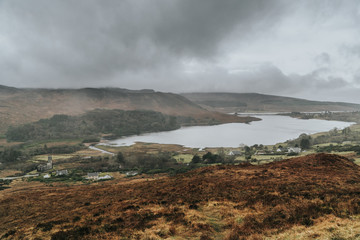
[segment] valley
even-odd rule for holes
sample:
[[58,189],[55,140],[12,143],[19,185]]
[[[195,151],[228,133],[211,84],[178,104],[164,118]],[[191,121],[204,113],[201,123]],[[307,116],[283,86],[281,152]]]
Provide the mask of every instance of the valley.
[[360,44],[359,39],[360,1],[319,0],[314,1],[254,0],[197,0],[60,1],[26,1],[0,0],[0,240],[360,240]]
[[[287,239],[292,236],[323,239],[335,238],[356,239],[360,232],[347,230],[357,227],[360,215],[357,192],[359,188],[360,141],[359,112],[286,113],[282,116],[271,116],[276,119],[281,117],[294,121],[298,119],[315,119],[344,121],[344,127],[308,134],[299,134],[296,138],[265,144],[258,143],[242,144],[240,140],[233,146],[226,146],[225,142],[217,147],[194,147],[179,144],[140,142],[130,145],[103,144],[115,138],[144,133],[169,131],[192,125],[211,125],[232,122],[249,122],[255,127],[270,116],[243,117],[215,112],[216,108],[201,107],[182,97],[178,98],[188,106],[166,103],[170,108],[155,108],[152,101],[127,108],[118,98],[124,94],[133,102],[134,93],[140,99],[147,98],[149,94],[159,95],[149,90],[137,91],[114,89],[86,90],[45,90],[38,97],[48,95],[45,100],[37,100],[36,110],[41,104],[48,109],[51,104],[45,103],[51,98],[58,98],[54,104],[62,105],[59,94],[68,97],[73,94],[79,97],[79,92],[85,92],[89,101],[89,92],[94,105],[77,111],[67,110],[63,113],[59,106],[34,118],[28,117],[18,122],[14,117],[15,124],[2,129],[3,134],[0,145],[0,239],[21,239],[30,237],[36,239],[119,239],[177,239]],[[10,89],[1,96],[13,95],[15,100],[11,103],[8,97],[8,105],[19,103],[39,90]],[[32,112],[17,105],[23,114],[33,114]],[[300,124],[282,123],[276,120],[279,125],[295,126]],[[235,136],[252,134],[237,133],[234,129],[230,132]],[[216,133],[210,138],[220,138],[220,133]],[[177,96],[165,94],[166,98]],[[15,112],[3,111],[10,115]],[[342,108],[347,111],[349,106]]]
[[248,122],[257,119],[242,118],[238,118],[217,112],[208,111],[178,94],[157,92],[150,90],[131,90],[116,88],[94,88],[72,89],[22,89],[3,86],[0,86],[0,134],[4,134],[9,126],[16,126],[37,121],[41,119],[53,117],[55,115],[79,115],[95,109],[147,110],[153,111],[182,118],[189,125],[203,125],[224,123],[231,122]]

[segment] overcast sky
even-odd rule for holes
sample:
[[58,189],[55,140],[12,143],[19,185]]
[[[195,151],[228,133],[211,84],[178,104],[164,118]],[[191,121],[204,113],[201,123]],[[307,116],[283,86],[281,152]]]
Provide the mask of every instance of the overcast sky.
[[133,89],[151,88],[159,91],[182,92],[207,91],[254,92],[321,100],[360,102],[360,0],[300,0],[296,1],[282,0],[30,0],[0,0],[0,84],[18,87],[74,88],[85,87],[117,87]]

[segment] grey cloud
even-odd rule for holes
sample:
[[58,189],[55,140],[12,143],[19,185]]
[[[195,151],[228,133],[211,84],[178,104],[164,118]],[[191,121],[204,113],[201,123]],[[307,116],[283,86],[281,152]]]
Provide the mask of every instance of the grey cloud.
[[[22,83],[28,86],[37,86],[42,85],[55,86],[64,85],[73,86],[93,84],[109,83],[116,77],[120,78],[130,72],[151,71],[155,72],[164,67],[171,68],[181,65],[182,60],[188,58],[196,58],[207,61],[218,54],[218,49],[223,39],[236,28],[242,27],[249,30],[271,13],[280,11],[276,0],[271,2],[264,0],[227,0],[223,1],[213,0],[176,0],[172,1],[164,0],[147,1],[143,0],[104,1],[88,0],[73,1],[69,0],[54,1],[40,0],[27,1],[13,0],[1,1],[0,31],[3,32],[13,51],[12,55],[5,59],[0,59],[1,68],[5,69],[0,75],[2,80]],[[149,79],[143,79],[139,84]],[[118,85],[122,85],[120,79]]]
[[354,77],[354,81],[356,84],[360,84],[360,68],[355,72]]
[[321,67],[328,66],[331,62],[331,58],[329,54],[324,52],[315,57],[315,61],[319,67]]
[[[343,79],[338,77],[328,76],[327,77],[328,69],[324,68],[318,69],[308,74],[302,75],[296,74],[286,75],[276,66],[269,64],[265,64],[256,70],[239,72],[230,74],[223,69],[214,69],[211,71],[205,73],[197,74],[191,78],[180,81],[178,85],[175,85],[179,92],[185,92],[192,91],[192,88],[199,89],[203,91],[247,92],[270,93],[290,96],[296,94],[306,93],[308,91],[322,91],[332,89],[341,89],[349,87],[349,84]],[[190,84],[180,84],[185,82]],[[194,85],[197,79],[197,84]]]
[[[257,0],[105,0],[34,0],[30,1],[14,0],[0,0],[0,84],[21,87],[89,87],[109,86],[139,89],[148,88],[164,91],[180,92],[187,91],[225,91],[256,92],[289,95],[304,94],[310,91],[345,89],[353,86],[340,77],[332,76],[330,67],[338,57],[328,50],[319,50],[318,57],[308,59],[314,61],[316,70],[309,70],[307,74],[285,74],[282,69],[268,59],[256,59],[257,62],[270,62],[253,71],[230,73],[226,67],[219,67],[219,63],[231,53],[232,47],[245,46],[255,40],[261,39],[263,46],[276,47],[280,57],[282,52],[293,51],[285,43],[281,46],[272,46],[267,37],[282,38],[274,35],[273,27],[278,25],[297,12],[296,20],[290,29],[284,29],[298,37],[302,35],[296,31],[296,21],[309,18],[310,24],[315,23],[324,28],[332,26],[328,21],[336,17],[341,24],[335,28],[342,28],[342,19],[351,19],[351,24],[359,23],[359,4],[357,0],[342,1],[338,0],[315,1]],[[200,65],[208,65],[204,71],[197,69],[192,73],[188,73],[183,65],[194,60]],[[344,54],[360,57],[360,49],[358,43],[351,46],[343,46]],[[354,74],[354,79],[359,79],[359,74]],[[263,56],[255,51],[254,56]]]
[[282,8],[278,1],[255,0],[228,0],[224,1],[212,0],[200,0],[196,1],[190,0],[179,0],[175,11],[170,11],[162,18],[162,22],[155,27],[155,40],[175,51],[188,55],[197,57],[201,56],[208,57],[216,53],[219,43],[231,32],[235,29],[240,29],[243,36],[252,31],[252,29],[257,27],[265,22],[269,25],[280,15]]
[[342,50],[341,52],[347,56],[350,57],[356,56],[356,57],[360,58],[360,43],[359,45],[345,46],[344,46],[340,49]]

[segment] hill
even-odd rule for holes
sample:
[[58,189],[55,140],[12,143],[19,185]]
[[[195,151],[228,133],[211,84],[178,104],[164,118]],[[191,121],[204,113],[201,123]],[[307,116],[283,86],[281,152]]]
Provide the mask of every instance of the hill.
[[304,112],[327,111],[360,111],[360,104],[337,102],[309,101],[309,100],[287,97],[260,94],[256,93],[184,93],[183,96],[196,103],[208,109],[229,113],[230,112]]
[[189,124],[203,124],[235,122],[247,122],[253,120],[249,118],[238,118],[215,112],[211,112],[193,103],[189,100],[177,94],[169,93],[156,92],[152,90],[139,90],[139,91],[115,88],[95,88],[73,89],[22,89],[0,86],[0,133],[4,133],[8,127],[36,121],[45,118],[49,118],[56,114],[77,115],[96,109],[146,110],[160,112],[167,115],[180,116],[184,118],[189,118]]
[[[359,236],[360,229],[342,233],[338,223],[346,220],[350,224],[356,224],[356,220],[352,221],[349,217],[360,214],[360,167],[343,157],[329,154],[316,154],[258,166],[248,164],[212,166],[198,169],[171,177],[149,178],[140,177],[131,179],[115,180],[96,184],[66,187],[62,186],[38,186],[21,190],[5,189],[0,197],[0,237],[17,239],[31,237],[58,239],[117,239],[119,235],[126,239],[257,239],[261,239],[266,236],[275,238],[294,229],[298,229],[303,234],[309,234],[307,238],[328,239],[341,239]],[[321,228],[321,221],[329,220],[325,226],[334,228],[328,231]],[[283,239],[293,239],[288,236]]]
[[68,139],[87,139],[93,141],[92,139],[100,139],[102,134],[106,134],[108,138],[112,138],[140,134],[150,132],[154,132],[174,130],[180,128],[180,125],[175,117],[169,116],[158,112],[141,110],[126,111],[114,109],[110,110],[99,109],[93,110],[79,116],[59,115],[55,115],[49,119],[42,119],[36,122],[22,125],[14,127],[10,127],[6,133],[6,137],[8,141],[16,141],[21,142],[39,140]]

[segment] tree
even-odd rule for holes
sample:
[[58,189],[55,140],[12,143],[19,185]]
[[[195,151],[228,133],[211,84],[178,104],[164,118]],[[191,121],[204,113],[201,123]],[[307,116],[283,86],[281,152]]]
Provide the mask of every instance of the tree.
[[120,152],[118,152],[116,156],[116,161],[120,164],[125,164],[125,159],[122,153]]
[[351,130],[348,126],[347,128],[345,128],[342,130],[342,134],[347,136],[348,135],[351,133]]
[[250,160],[251,158],[251,154],[252,156],[250,147],[246,146],[245,146],[244,150],[245,148],[245,158],[246,160]]
[[225,162],[226,156],[225,152],[223,148],[220,148],[218,151],[217,158],[217,162],[222,162],[223,164],[224,160]]
[[194,164],[199,163],[201,162],[201,158],[197,155],[194,155],[191,162],[192,163]]
[[21,151],[14,148],[6,148],[1,152],[0,153],[0,160],[6,162],[14,162],[18,160],[23,156],[21,155],[23,155]]
[[217,162],[217,161],[219,157],[220,156],[216,154],[212,154],[211,152],[206,153],[205,155],[203,155],[202,159],[203,157],[203,162],[209,163],[209,164]]
[[300,142],[300,147],[303,149],[309,149],[310,147],[310,142],[309,138],[302,138]]

